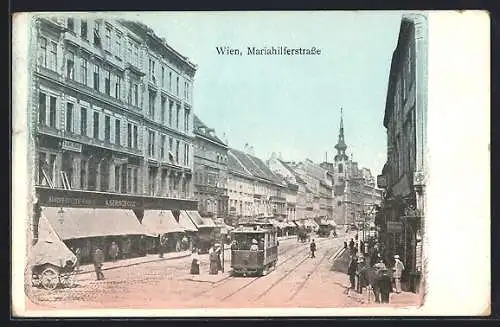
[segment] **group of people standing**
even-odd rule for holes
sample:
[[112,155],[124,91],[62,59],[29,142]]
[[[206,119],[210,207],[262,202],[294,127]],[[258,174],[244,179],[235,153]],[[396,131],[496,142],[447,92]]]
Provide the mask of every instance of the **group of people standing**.
[[[215,244],[209,248],[209,275],[217,275],[219,271],[223,271],[222,263],[221,259],[222,247],[220,244]],[[198,251],[195,247],[192,251],[191,259],[191,263],[190,274],[195,275],[200,275],[199,258]]]
[[[351,260],[349,264],[347,273],[349,277],[350,285],[350,289],[356,290],[361,293],[364,286],[372,285],[376,302],[389,303],[389,294],[394,291],[398,294],[402,292],[401,285],[401,280],[402,274],[405,268],[403,263],[400,259],[399,255],[394,255],[394,263],[391,274],[379,252],[376,255],[376,260],[370,259],[370,263],[367,263],[362,255],[352,255]],[[394,290],[393,287],[393,281],[394,283]],[[375,263],[371,265],[374,261]]]

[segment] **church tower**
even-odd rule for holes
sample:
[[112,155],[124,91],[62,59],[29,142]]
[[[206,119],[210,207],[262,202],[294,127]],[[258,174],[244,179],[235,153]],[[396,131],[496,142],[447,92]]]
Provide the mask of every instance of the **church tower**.
[[337,144],[335,146],[337,153],[334,158],[335,164],[335,170],[338,175],[345,176],[346,164],[349,159],[346,153],[347,146],[345,142],[344,136],[343,115],[343,110],[341,107],[341,116],[338,140]]

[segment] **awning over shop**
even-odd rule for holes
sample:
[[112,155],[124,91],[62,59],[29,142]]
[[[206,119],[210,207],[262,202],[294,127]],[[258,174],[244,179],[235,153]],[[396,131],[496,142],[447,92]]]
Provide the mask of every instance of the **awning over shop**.
[[197,228],[188,215],[186,211],[182,210],[180,212],[179,223],[185,230],[191,232],[195,232],[198,230]]
[[212,219],[208,218],[202,218],[198,211],[192,210],[188,211],[186,211],[188,215],[194,224],[198,229],[203,228],[216,228],[217,226]]
[[48,220],[59,237],[63,240],[92,237],[128,235],[150,235],[144,226],[138,220],[132,210],[114,209],[71,208],[65,208],[63,209],[55,207],[44,207],[41,212]]
[[143,218],[142,223],[152,235],[158,236],[156,235],[167,233],[184,232],[185,230],[175,219],[171,211],[169,210],[145,210]]
[[287,227],[294,228],[297,226],[294,222],[290,221],[286,223]]

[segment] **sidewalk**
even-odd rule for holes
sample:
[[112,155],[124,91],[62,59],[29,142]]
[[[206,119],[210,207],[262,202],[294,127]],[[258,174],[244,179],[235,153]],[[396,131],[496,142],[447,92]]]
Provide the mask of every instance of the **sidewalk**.
[[[125,259],[119,260],[115,262],[109,261],[104,262],[102,270],[104,271],[114,269],[132,266],[150,262],[170,260],[183,258],[187,257],[191,255],[191,250],[186,251],[165,253],[163,258],[159,258],[159,254],[149,254],[145,256],[141,257]],[[81,265],[79,271],[76,272],[77,275],[83,274],[94,273],[94,268],[93,264],[84,264],[86,265]]]

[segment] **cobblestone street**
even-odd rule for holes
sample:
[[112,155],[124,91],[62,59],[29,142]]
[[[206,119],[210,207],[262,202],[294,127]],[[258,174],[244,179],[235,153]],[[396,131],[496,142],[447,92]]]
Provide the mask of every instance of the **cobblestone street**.
[[[37,309],[50,308],[149,308],[153,309],[172,308],[238,308],[301,307],[332,308],[374,305],[365,303],[360,295],[348,295],[344,293],[347,282],[347,275],[331,271],[334,256],[340,252],[344,238],[316,238],[318,249],[315,258],[310,258],[308,243],[299,243],[294,237],[280,242],[280,256],[276,268],[263,277],[230,277],[230,251],[226,250],[225,259],[225,274],[208,275],[208,255],[200,255],[200,276],[189,275],[190,257],[186,256],[163,261],[153,257],[143,258],[144,263],[123,264],[123,267],[115,267],[105,270],[105,281],[96,281],[93,273],[77,274],[74,288],[61,288],[51,291],[31,287],[29,297]],[[407,299],[398,304],[405,306],[409,304]]]

